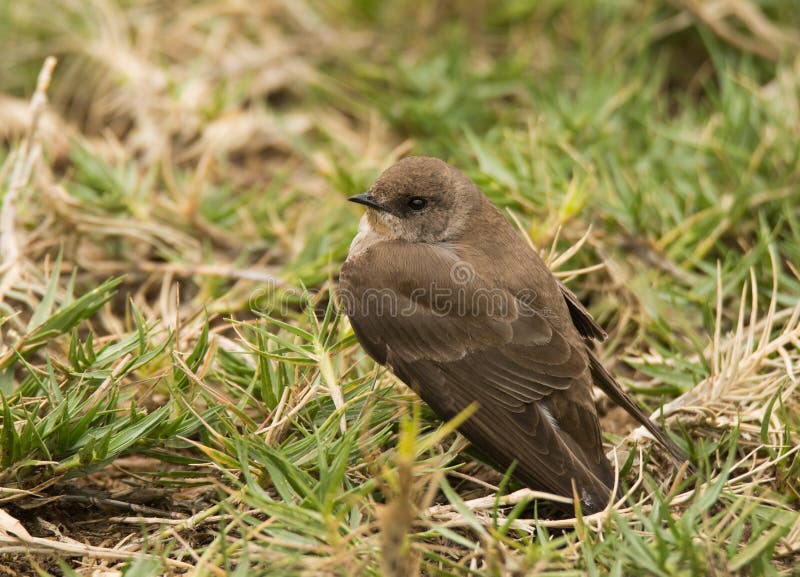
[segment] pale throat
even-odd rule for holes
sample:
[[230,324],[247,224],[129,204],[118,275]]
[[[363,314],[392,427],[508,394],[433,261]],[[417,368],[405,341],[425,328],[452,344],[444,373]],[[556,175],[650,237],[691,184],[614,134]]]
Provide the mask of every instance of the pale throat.
[[358,232],[351,243],[348,254],[349,258],[363,252],[373,244],[380,241],[388,239],[385,235],[377,232],[370,224],[367,212],[362,217],[359,222]]
[[364,230],[368,230],[380,235],[387,239],[393,239],[395,236],[393,228],[385,220],[389,218],[395,218],[384,213],[382,214],[370,209],[365,212],[359,224],[359,234],[364,226]]

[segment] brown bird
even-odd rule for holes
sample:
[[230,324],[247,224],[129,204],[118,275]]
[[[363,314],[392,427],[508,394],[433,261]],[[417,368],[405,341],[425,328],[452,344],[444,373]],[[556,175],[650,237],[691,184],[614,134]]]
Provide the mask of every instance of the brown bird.
[[611,498],[615,479],[611,465],[604,454],[598,417],[591,393],[592,382],[643,424],[679,463],[686,457],[615,381],[587,346],[589,339],[602,340],[607,336],[571,291],[555,279],[544,263],[472,181],[441,159],[412,156],[396,163],[381,175],[367,192],[348,199],[368,207],[341,271],[339,297],[359,341],[369,355],[404,381],[443,419],[451,419],[476,401],[479,408],[458,428],[466,438],[499,466],[506,468],[516,461],[514,476],[530,487],[570,498],[574,479],[584,513],[602,510]]

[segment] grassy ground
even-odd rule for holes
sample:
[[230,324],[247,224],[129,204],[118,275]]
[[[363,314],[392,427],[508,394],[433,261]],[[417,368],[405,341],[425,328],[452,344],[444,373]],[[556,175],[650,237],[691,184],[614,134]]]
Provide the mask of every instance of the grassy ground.
[[[800,17],[791,2],[768,0],[565,2],[561,0],[496,2],[335,0],[237,2],[231,0],[32,0],[0,3],[0,245],[0,575],[664,575],[800,575],[800,406],[797,389],[800,366]],[[699,478],[681,472],[617,409],[598,399],[628,498],[613,511],[575,519],[552,518],[547,507],[463,451],[464,442],[436,420],[407,389],[366,357],[329,298],[361,212],[343,199],[366,188],[379,171],[407,153],[437,155],[464,169],[532,240],[612,335],[600,352],[607,365],[653,411],[665,403],[666,422],[702,466]],[[59,59],[48,86],[49,63],[32,98],[45,57]]]

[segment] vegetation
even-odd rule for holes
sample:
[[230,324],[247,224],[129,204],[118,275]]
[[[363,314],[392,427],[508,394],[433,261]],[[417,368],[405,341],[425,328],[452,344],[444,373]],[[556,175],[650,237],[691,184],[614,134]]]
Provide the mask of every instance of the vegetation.
[[[502,2],[148,0],[31,0],[0,3],[0,536],[0,574],[5,575],[436,575],[797,575],[800,564],[800,187],[800,17],[791,2],[768,0],[566,2],[561,0],[509,0]],[[361,211],[345,202],[400,156],[412,153],[439,156],[465,170],[525,233],[612,335],[599,350],[607,366],[675,433],[701,467],[697,476],[679,470],[617,409],[599,397],[604,429],[628,497],[602,514],[563,519],[503,475],[477,462],[450,424],[441,424],[401,383],[366,357],[330,298]]]

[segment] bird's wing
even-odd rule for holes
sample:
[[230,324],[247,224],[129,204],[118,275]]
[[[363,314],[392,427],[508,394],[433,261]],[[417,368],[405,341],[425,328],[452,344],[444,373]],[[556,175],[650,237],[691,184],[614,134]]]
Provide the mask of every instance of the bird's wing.
[[591,398],[556,393],[538,402],[498,403],[496,392],[491,385],[486,386],[475,364],[456,361],[444,365],[427,361],[407,363],[400,361],[394,370],[403,381],[411,385],[430,406],[444,419],[452,418],[475,401],[479,410],[459,428],[466,437],[502,468],[508,467],[513,461],[517,461],[516,476],[530,486],[568,497],[572,496],[571,480],[575,479],[585,506],[602,508],[607,502],[615,477],[602,450],[601,435]]
[[504,287],[495,286],[485,281],[481,271],[470,268],[460,280],[460,267],[467,267],[454,251],[429,244],[382,242],[365,251],[358,266],[344,265],[340,281],[340,298],[361,341],[376,360],[391,367],[398,359],[405,362],[428,361],[479,376],[497,402],[509,405],[540,400],[555,391],[566,390],[588,373],[588,361],[582,341],[566,326],[570,320],[556,311],[538,309],[535,301],[528,301]]
[[516,475],[528,483],[567,496],[571,495],[570,478],[574,477],[595,502],[608,495],[608,486],[614,480],[604,455],[595,409],[591,398],[588,360],[583,342],[572,328],[567,311],[537,310],[536,303],[485,282],[483,273],[465,264],[454,251],[434,245],[380,242],[360,255],[361,262],[344,266],[340,281],[340,295],[357,336],[369,354],[389,367],[418,393],[441,417],[450,418],[477,400],[480,409],[461,429],[476,446],[498,458],[499,463],[506,466],[515,458],[519,463]]

